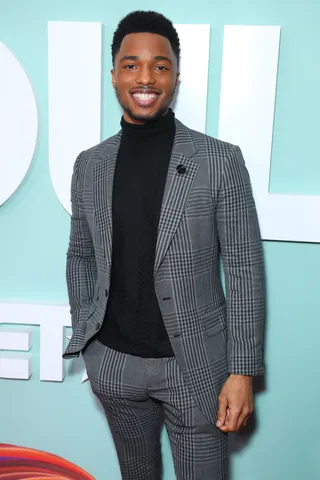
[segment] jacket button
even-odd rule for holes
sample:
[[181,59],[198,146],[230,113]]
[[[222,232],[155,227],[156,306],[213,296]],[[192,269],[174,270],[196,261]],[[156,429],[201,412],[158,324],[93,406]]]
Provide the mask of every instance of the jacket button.
[[106,288],[105,293],[106,298],[108,295],[108,290]]
[[100,323],[99,322],[95,325],[95,329],[98,330],[100,329]]

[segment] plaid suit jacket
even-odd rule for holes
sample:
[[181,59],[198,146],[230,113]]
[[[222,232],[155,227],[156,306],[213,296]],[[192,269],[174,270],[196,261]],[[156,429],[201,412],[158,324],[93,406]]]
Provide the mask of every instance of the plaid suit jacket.
[[[168,171],[160,217],[154,269],[154,280],[156,293],[166,329],[185,381],[203,413],[214,422],[220,390],[229,373],[255,375],[263,374],[263,339],[265,308],[265,285],[262,246],[256,210],[248,174],[240,148],[191,130],[176,119],[176,133]],[[77,356],[102,325],[106,308],[110,283],[112,240],[112,190],[115,165],[122,131],[116,135],[80,154],[75,162],[71,190],[72,210],[70,240],[67,255],[67,281],[71,313],[73,334],[63,357]],[[225,279],[225,294],[221,282],[220,259],[222,257]],[[178,172],[177,165],[183,165],[186,170],[184,174]]]

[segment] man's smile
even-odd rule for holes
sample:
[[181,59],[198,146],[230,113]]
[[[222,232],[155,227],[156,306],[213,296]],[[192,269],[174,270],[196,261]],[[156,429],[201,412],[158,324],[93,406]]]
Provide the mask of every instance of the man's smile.
[[135,89],[130,92],[130,94],[137,105],[143,107],[150,106],[154,104],[158,98],[160,94],[158,91],[152,90],[141,90]]

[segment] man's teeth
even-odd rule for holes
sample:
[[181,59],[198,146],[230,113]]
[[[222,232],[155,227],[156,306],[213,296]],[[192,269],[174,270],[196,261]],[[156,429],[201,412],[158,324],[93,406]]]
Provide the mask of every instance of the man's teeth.
[[146,101],[156,98],[157,95],[155,94],[148,94],[138,93],[134,93],[133,96],[141,100]]

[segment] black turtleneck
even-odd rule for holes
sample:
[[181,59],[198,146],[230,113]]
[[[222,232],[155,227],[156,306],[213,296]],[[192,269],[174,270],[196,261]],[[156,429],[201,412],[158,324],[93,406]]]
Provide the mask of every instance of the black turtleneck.
[[122,135],[116,164],[113,187],[112,215],[113,219],[113,240],[110,290],[105,320],[98,335],[99,340],[111,349],[147,358],[169,357],[174,355],[162,318],[155,292],[153,275],[159,218],[170,157],[173,145],[175,131],[174,114],[170,109],[167,114],[149,123],[141,125],[129,123],[121,119]]

